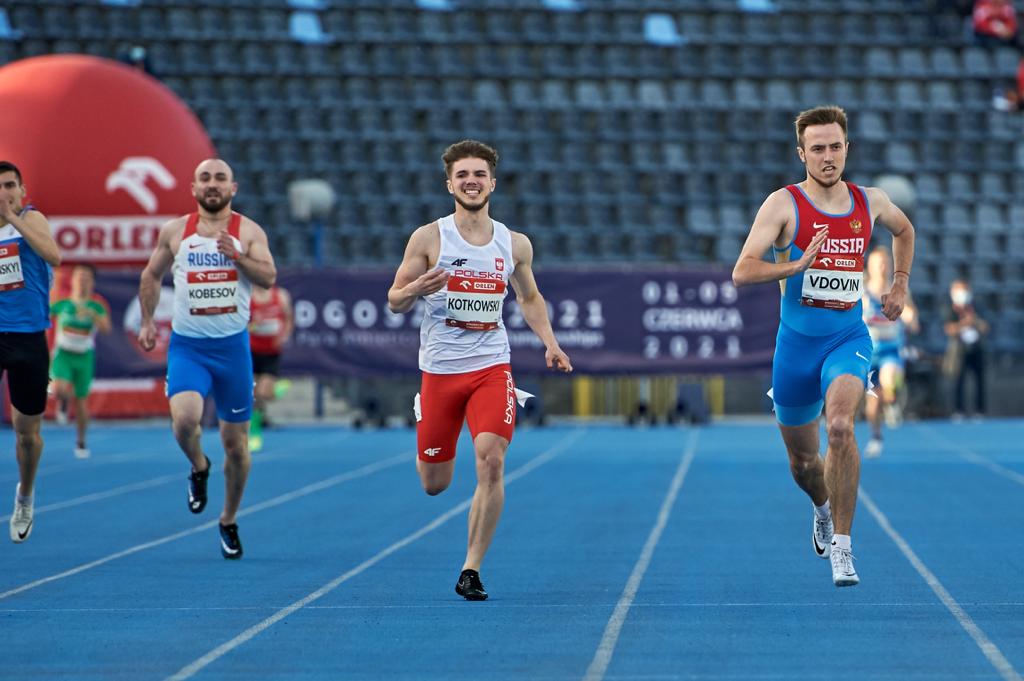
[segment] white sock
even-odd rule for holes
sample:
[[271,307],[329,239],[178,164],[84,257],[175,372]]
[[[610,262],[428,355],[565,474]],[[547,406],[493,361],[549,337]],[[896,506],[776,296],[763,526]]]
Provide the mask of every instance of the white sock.
[[823,505],[819,506],[814,506],[814,509],[816,517],[823,520],[830,516],[830,504],[827,498]]
[[843,550],[852,551],[852,544],[851,537],[848,535],[834,534],[833,538],[832,545]]
[[16,488],[16,499],[18,503],[23,505],[32,503],[33,495],[27,496],[22,495],[20,491],[20,482]]

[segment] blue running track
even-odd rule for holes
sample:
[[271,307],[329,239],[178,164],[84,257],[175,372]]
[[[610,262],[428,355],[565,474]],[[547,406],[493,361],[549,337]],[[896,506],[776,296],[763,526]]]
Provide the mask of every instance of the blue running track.
[[[467,603],[452,592],[465,552],[467,510],[475,482],[470,442],[464,434],[453,487],[437,498],[423,495],[413,466],[415,438],[411,430],[358,431],[323,427],[285,427],[266,432],[266,451],[256,454],[239,524],[246,556],[236,563],[221,559],[216,522],[223,496],[223,477],[211,475],[209,506],[199,517],[186,510],[186,463],[166,426],[95,426],[90,460],[74,460],[72,429],[45,426],[46,449],[37,482],[35,528],[27,543],[2,547],[0,629],[7,650],[0,679],[251,679],[458,681],[879,680],[1022,681],[1024,658],[1024,421],[909,423],[887,435],[883,457],[864,461],[853,547],[861,585],[839,590],[832,585],[829,563],[812,555],[810,503],[791,480],[779,433],[768,421],[692,428],[555,427],[518,431],[507,461],[506,509],[481,574],[491,597],[487,602]],[[12,433],[0,433],[8,457],[0,475],[6,514],[16,483]],[[203,441],[217,469],[224,458],[213,431]]]

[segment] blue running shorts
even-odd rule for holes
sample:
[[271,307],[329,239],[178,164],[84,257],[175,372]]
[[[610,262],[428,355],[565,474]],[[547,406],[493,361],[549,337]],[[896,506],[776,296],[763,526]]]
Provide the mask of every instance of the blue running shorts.
[[167,394],[169,398],[180,392],[194,391],[205,397],[212,392],[219,420],[227,422],[242,422],[250,420],[253,402],[253,374],[248,332],[244,330],[236,335],[218,338],[195,338],[172,333],[168,353],[167,382]]
[[867,390],[873,345],[865,324],[859,323],[837,334],[824,336],[807,336],[780,322],[773,364],[772,397],[778,422],[788,426],[799,426],[814,421],[821,413],[828,388],[834,379],[844,373],[859,377]]

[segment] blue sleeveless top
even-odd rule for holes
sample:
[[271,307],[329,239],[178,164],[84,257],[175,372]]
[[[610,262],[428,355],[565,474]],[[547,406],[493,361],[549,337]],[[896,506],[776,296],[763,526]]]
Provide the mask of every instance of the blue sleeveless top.
[[[54,275],[50,265],[32,249],[22,235],[10,223],[0,228],[0,283],[0,327],[0,332],[38,332],[50,328],[49,295]],[[29,210],[34,210],[33,206],[25,206],[19,216],[24,216]]]

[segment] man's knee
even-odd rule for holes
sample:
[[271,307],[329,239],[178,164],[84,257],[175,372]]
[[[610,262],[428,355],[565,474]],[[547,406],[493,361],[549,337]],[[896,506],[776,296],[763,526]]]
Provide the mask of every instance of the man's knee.
[[504,463],[504,459],[503,452],[490,452],[478,457],[477,466],[478,482],[482,484],[494,485],[500,483],[503,477]]
[[833,415],[828,417],[827,424],[827,432],[829,444],[833,446],[838,445],[843,445],[852,443],[854,439],[854,421],[852,417],[848,415]]
[[18,443],[22,446],[36,444],[40,444],[42,440],[41,432],[42,414],[34,415],[27,415],[14,410],[12,417],[12,427],[15,432]]
[[422,459],[417,459],[417,469],[423,489],[427,495],[436,496],[448,488],[453,478],[454,470],[454,461],[434,462],[427,462]]
[[186,439],[193,436],[200,429],[200,424],[201,416],[190,414],[180,414],[173,419],[172,426],[173,432],[177,440]]
[[430,496],[435,496],[446,490],[450,485],[452,478],[450,474],[446,475],[444,471],[437,469],[429,465],[427,466],[421,466],[420,471],[421,484],[426,494]]
[[449,481],[431,480],[422,480],[423,489],[428,496],[435,496],[441,493],[447,489],[449,485]]
[[793,476],[799,478],[804,476],[815,469],[818,465],[819,457],[817,452],[791,452],[789,456],[790,462],[790,468]]
[[39,427],[32,429],[17,430],[16,437],[17,446],[19,450],[31,450],[36,451],[41,449],[43,444],[42,436]]

